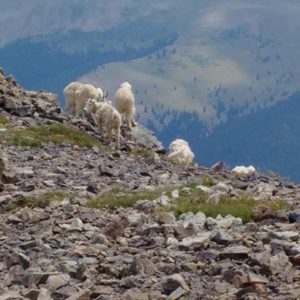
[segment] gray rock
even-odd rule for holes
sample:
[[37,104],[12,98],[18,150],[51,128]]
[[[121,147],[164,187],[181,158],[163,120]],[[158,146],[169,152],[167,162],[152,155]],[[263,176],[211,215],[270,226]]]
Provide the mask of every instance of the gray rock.
[[160,212],[156,218],[156,221],[160,223],[167,224],[174,224],[176,223],[176,219],[175,216],[170,213],[166,212]]
[[226,233],[225,230],[221,229],[217,231],[217,233],[213,236],[212,240],[219,244],[223,245],[227,245],[231,243],[232,241],[232,239],[229,234]]
[[220,182],[216,184],[213,188],[213,190],[221,193],[225,193],[225,194],[229,193],[231,188],[229,186],[222,182]]
[[98,233],[98,234],[94,236],[94,243],[102,244],[105,245],[109,245],[109,243],[105,236],[102,234]]
[[74,218],[68,230],[71,231],[76,231],[81,232],[83,229],[83,223],[80,218]]
[[178,287],[177,289],[170,294],[167,298],[167,300],[171,300],[178,299],[185,294],[186,294],[187,291],[181,287]]
[[39,297],[40,291],[39,289],[26,289],[28,290],[25,290],[21,293],[25,296],[24,297],[31,299],[29,300],[35,300]]
[[209,235],[207,234],[202,235],[204,236],[188,237],[183,239],[178,245],[180,247],[184,249],[191,249],[195,248],[204,247],[208,244],[209,239]]
[[239,260],[240,259],[244,259],[248,258],[250,251],[251,250],[243,246],[230,246],[232,247],[225,248],[218,256],[219,258],[224,259],[228,258],[233,259]]
[[176,238],[172,237],[168,237],[166,241],[166,245],[169,246],[176,246],[180,243],[179,242]]
[[221,162],[219,162],[217,163],[210,168],[211,169],[214,171],[221,171],[223,168],[223,163]]
[[128,215],[127,219],[129,227],[130,226],[142,226],[143,224],[147,219],[146,215],[143,213],[130,213],[132,214]]
[[183,275],[177,274],[173,274],[173,275],[166,277],[162,279],[162,287],[165,294],[169,295],[176,290],[181,287],[183,289],[187,291],[191,290],[190,289],[189,287],[182,276]]
[[256,192],[258,196],[257,197],[258,200],[262,201],[266,201],[270,199],[273,194],[273,190],[269,185],[269,184],[261,182],[256,188]]
[[33,191],[35,188],[34,184],[31,183],[26,181],[24,181],[19,184],[19,189],[20,191],[29,192]]
[[6,223],[9,224],[15,224],[22,223],[23,221],[15,215],[12,215],[8,216]]
[[154,135],[154,133],[145,127],[138,123],[136,123],[136,127],[135,125],[130,132],[128,131],[123,131],[122,133],[125,138],[127,137],[136,139],[139,143],[144,145],[147,149],[156,148],[160,149],[163,148],[161,143],[157,139]]
[[294,240],[298,240],[299,236],[299,234],[298,232],[290,231],[286,231],[278,232],[270,231],[269,234],[270,238],[273,238],[281,240],[287,240],[289,239]]
[[67,285],[70,280],[70,276],[67,274],[62,274],[60,275],[53,275],[49,276],[46,282],[46,286],[48,290],[52,292],[58,289],[63,286]]
[[51,294],[50,291],[46,290],[48,289],[43,288],[42,287],[38,296],[37,300],[49,300],[53,299],[51,298]]
[[68,300],[87,300],[91,298],[89,298],[91,293],[89,290],[82,290],[78,292],[67,298],[65,299]]
[[241,218],[236,218],[230,215],[225,215],[227,216],[223,217],[219,214],[215,219],[218,224],[218,226],[225,229],[237,227],[242,225],[243,223]]
[[292,265],[289,261],[289,259],[287,255],[283,252],[281,252],[273,256],[268,257],[268,258],[264,263],[261,268],[261,273],[264,274],[268,275],[271,274],[276,275],[283,272],[283,271],[287,271],[291,269]]
[[158,271],[156,267],[149,259],[145,258],[141,259],[135,259],[133,263],[131,265],[128,271],[129,275],[152,275],[156,272]]
[[205,226],[208,230],[213,230],[217,228],[218,228],[218,224],[216,220],[210,217],[209,217],[206,219]]
[[107,286],[94,286],[91,290],[91,292],[90,297],[92,298],[96,298],[100,296],[101,295],[111,295],[114,291],[115,290],[111,287]]
[[300,221],[300,211],[293,211],[289,213],[289,221],[292,223],[299,221]]
[[7,256],[6,261],[7,266],[8,270],[13,266],[18,264],[22,265],[22,266],[24,269],[28,269],[30,266],[30,258],[21,253],[20,253],[15,252]]
[[39,273],[34,272],[26,275],[22,278],[22,282],[25,287],[27,287],[33,284],[37,286],[41,284],[45,284],[49,276],[53,275],[57,275],[54,273],[47,273],[37,272]]
[[231,184],[233,188],[237,189],[246,190],[248,188],[249,184],[250,183],[239,181],[235,181]]
[[72,286],[66,286],[59,289],[52,293],[54,299],[58,299],[62,298],[65,299],[77,293],[78,289]]
[[190,215],[190,216],[185,218],[183,222],[183,225],[186,229],[191,223],[196,231],[197,232],[201,232],[204,227],[206,221],[206,217],[204,213],[200,212],[199,212],[195,215]]

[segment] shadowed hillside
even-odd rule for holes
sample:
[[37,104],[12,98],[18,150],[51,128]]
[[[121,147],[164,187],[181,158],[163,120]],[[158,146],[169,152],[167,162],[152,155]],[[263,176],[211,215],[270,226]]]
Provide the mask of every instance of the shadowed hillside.
[[206,166],[211,166],[218,160],[228,163],[232,167],[239,165],[252,165],[266,170],[270,170],[278,172],[283,176],[290,176],[291,179],[298,182],[300,181],[300,137],[299,133],[300,123],[299,110],[300,112],[300,92],[297,92],[286,100],[278,102],[270,108],[266,109],[260,109],[253,113],[240,118],[231,118],[226,122],[216,126],[214,130],[207,138],[203,133],[206,129],[201,122],[191,114],[185,113],[180,114],[170,122],[170,124],[157,134],[160,140],[165,142],[164,146],[168,147],[169,143],[176,138],[186,138],[195,154],[197,162]]

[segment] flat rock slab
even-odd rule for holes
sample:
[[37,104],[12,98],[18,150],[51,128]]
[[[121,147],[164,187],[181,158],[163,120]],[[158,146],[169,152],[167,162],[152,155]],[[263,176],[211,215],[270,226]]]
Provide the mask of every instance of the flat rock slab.
[[242,246],[232,246],[234,247],[229,247],[223,250],[223,252],[219,253],[218,258],[223,259],[224,259],[228,258],[237,260],[242,259],[247,259],[250,252],[250,249],[246,247]]

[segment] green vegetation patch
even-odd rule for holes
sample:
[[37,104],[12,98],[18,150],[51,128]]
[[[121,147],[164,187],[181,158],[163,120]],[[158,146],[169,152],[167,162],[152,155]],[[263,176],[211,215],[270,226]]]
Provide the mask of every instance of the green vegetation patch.
[[9,124],[9,120],[5,117],[0,115],[0,127],[2,127],[2,126],[7,124],[8,122]]
[[211,177],[205,176],[203,179],[202,183],[200,184],[207,187],[210,187],[214,185],[214,181]]
[[[278,199],[273,201],[265,202],[258,201],[251,195],[242,195],[238,198],[234,199],[229,196],[221,196],[218,204],[208,203],[207,202],[209,195],[196,187],[200,183],[192,183],[178,188],[179,193],[179,197],[174,199],[172,202],[171,207],[163,207],[159,210],[168,211],[174,211],[176,219],[183,213],[192,212],[195,214],[200,211],[204,213],[207,217],[211,217],[215,218],[220,213],[223,217],[229,214],[235,217],[240,217],[245,222],[251,221],[251,217],[252,211],[257,205],[262,204],[269,206],[272,211],[291,208],[286,199]],[[206,177],[202,183],[207,181]]]
[[25,129],[8,129],[5,133],[1,134],[2,138],[0,143],[9,145],[18,146],[23,146],[36,147],[43,148],[43,143],[47,143],[51,142],[55,144],[59,144],[63,142],[73,145],[85,146],[90,148],[96,145],[100,148],[103,148],[103,146],[99,140],[88,135],[72,127],[67,126],[59,123],[55,123],[48,126],[44,125],[36,127],[29,127]]
[[153,200],[161,196],[164,192],[170,188],[164,188],[160,187],[154,190],[139,190],[133,191],[122,189],[118,187],[114,187],[106,192],[105,192],[95,199],[88,201],[87,206],[94,208],[112,208],[110,209],[121,207],[131,207],[139,200]]
[[235,217],[240,217],[245,222],[251,221],[251,217],[252,211],[257,205],[262,204],[268,205],[272,211],[291,208],[285,199],[278,199],[271,202],[266,202],[256,201],[254,196],[244,195],[237,199],[234,199],[228,196],[221,196],[218,204],[208,203],[207,202],[209,195],[198,188],[195,188],[199,185],[213,185],[212,180],[205,176],[202,182],[191,182],[185,185],[174,187],[176,186],[160,187],[154,190],[142,190],[132,191],[120,189],[119,187],[115,187],[99,196],[97,199],[89,200],[87,206],[94,208],[109,208],[114,209],[120,207],[131,207],[139,200],[154,200],[161,196],[163,193],[170,198],[173,190],[177,189],[179,192],[179,198],[172,198],[171,205],[168,207],[162,207],[157,210],[160,211],[173,211],[177,219],[183,213],[191,212],[195,213],[202,211],[207,217],[211,217],[215,218],[220,213],[223,217],[229,214]]
[[135,156],[148,157],[150,157],[151,153],[152,152],[148,149],[139,149],[141,150],[136,150],[130,151],[130,155],[131,154]]
[[5,210],[8,211],[15,209],[15,208],[26,207],[26,206],[32,208],[40,206],[41,203],[45,201],[61,201],[67,196],[66,192],[62,191],[60,192],[48,192],[40,196],[21,196],[12,200],[6,205],[4,207]]

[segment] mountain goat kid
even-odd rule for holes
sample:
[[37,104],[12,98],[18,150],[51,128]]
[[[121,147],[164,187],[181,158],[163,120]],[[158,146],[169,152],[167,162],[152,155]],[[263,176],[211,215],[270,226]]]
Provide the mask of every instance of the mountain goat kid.
[[113,106],[107,102],[98,102],[94,99],[89,99],[86,104],[84,111],[92,114],[97,122],[98,127],[101,135],[102,140],[104,139],[103,128],[103,122],[106,128],[108,139],[108,144],[111,143],[113,131],[114,131],[116,139],[116,145],[115,150],[119,149],[119,145],[120,129],[122,122],[121,116],[117,110]]
[[63,91],[66,100],[65,113],[67,115],[69,114],[69,110],[72,109],[74,117],[82,117],[83,110],[85,106],[88,99],[95,99],[99,101],[103,101],[107,96],[107,93],[104,97],[104,94],[101,88],[95,88],[93,85],[89,84],[83,84],[79,82],[71,82]]
[[171,143],[169,147],[170,151],[168,158],[176,162],[183,164],[190,164],[192,161],[194,157],[194,153],[191,150],[187,142],[181,139],[177,139]]
[[132,126],[136,125],[135,124],[134,120],[135,110],[136,112],[135,105],[135,100],[134,95],[132,91],[131,86],[128,82],[125,82],[120,85],[120,88],[116,91],[115,96],[115,106],[117,110],[121,115],[125,114],[127,123],[128,130],[132,130]]

